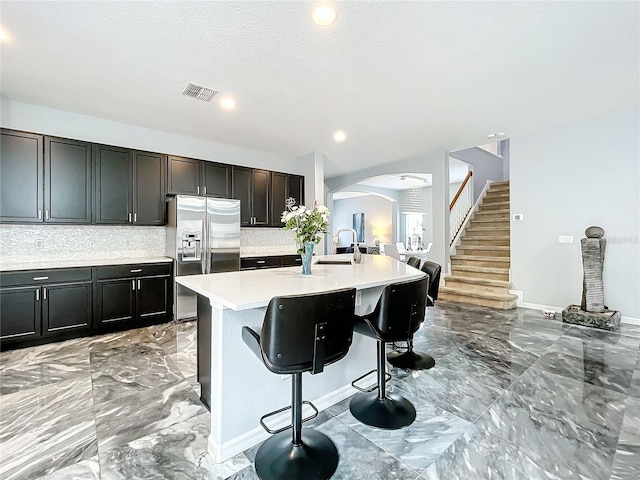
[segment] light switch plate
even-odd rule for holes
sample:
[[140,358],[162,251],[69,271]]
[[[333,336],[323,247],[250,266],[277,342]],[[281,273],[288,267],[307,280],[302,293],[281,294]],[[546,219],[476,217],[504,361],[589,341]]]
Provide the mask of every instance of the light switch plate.
[[573,236],[559,236],[559,243],[564,244],[572,244],[573,242]]
[[513,214],[513,221],[523,221],[524,217],[524,214],[520,213],[516,213],[518,214]]

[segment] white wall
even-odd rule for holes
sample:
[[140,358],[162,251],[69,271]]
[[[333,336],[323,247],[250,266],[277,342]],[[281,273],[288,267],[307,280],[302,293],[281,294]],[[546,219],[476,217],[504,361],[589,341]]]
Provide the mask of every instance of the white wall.
[[[513,288],[522,291],[524,303],[560,307],[581,303],[582,271],[580,241],[587,226],[596,225],[603,227],[607,241],[604,269],[604,284],[605,302],[608,307],[620,311],[624,317],[640,319],[640,112],[633,111],[588,122],[550,129],[536,134],[512,137],[510,143],[511,213],[524,213],[524,221],[511,223],[512,276]],[[558,235],[572,235],[574,244],[558,244]]]
[[[505,163],[503,159],[487,151],[477,147],[451,152],[450,156],[471,165],[470,169],[474,172],[472,178],[473,184],[474,202],[476,201],[483,190],[488,180],[497,181],[507,180],[509,178],[504,176],[505,172]],[[457,188],[452,194],[455,195]]]
[[[367,195],[352,198],[337,200],[333,200],[333,211],[331,216],[332,222],[332,232],[336,232],[341,228],[353,228],[353,213],[365,213],[365,220],[364,243],[368,245],[374,245],[373,228],[381,228],[385,230],[385,235],[379,237],[381,243],[393,242],[393,233],[396,229],[393,212],[396,207],[396,203],[380,197],[376,195]],[[346,233],[340,235],[340,246],[347,246],[351,244],[350,236]]]

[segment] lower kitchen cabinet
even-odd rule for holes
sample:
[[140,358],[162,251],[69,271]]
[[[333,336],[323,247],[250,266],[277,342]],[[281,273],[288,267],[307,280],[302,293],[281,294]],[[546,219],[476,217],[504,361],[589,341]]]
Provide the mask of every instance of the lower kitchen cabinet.
[[172,286],[171,263],[162,264],[142,264],[96,267],[96,281],[94,319],[97,325],[104,326],[117,323],[128,324],[146,324],[170,320],[172,316]]
[[0,349],[4,350],[68,339],[76,337],[161,323],[172,320],[172,263],[143,264],[6,272],[0,274]]
[[91,268],[64,269],[12,272],[0,275],[0,282],[0,340],[2,346],[15,344],[25,341],[35,341],[45,338],[40,343],[46,343],[46,338],[64,335],[76,335],[80,332],[88,331],[92,324],[92,293],[93,289]]
[[241,270],[250,270],[296,266],[303,264],[302,263],[300,255],[267,255],[269,256],[249,257],[245,257],[241,258]]

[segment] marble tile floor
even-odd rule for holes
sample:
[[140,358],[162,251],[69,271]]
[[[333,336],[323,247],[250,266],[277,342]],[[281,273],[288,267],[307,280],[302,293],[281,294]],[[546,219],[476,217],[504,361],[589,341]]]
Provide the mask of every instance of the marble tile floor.
[[[441,303],[428,309],[426,321],[415,337],[415,350],[429,352],[438,362],[430,371],[410,372],[393,369],[389,388],[407,397],[416,407],[417,419],[410,427],[392,432],[360,425],[349,413],[348,399],[327,409],[304,428],[316,428],[333,438],[342,456],[334,479],[448,479],[545,479],[640,480],[640,326],[624,325],[619,334],[565,325],[530,309],[501,310]],[[258,479],[252,465],[258,445],[221,464],[214,464],[206,450],[210,418],[200,401],[196,376],[195,323],[160,324],[159,326],[0,353],[0,480],[181,479]]]

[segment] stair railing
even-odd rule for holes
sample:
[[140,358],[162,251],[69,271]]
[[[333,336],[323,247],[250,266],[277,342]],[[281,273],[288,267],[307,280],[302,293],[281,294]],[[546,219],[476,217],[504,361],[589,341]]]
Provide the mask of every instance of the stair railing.
[[473,201],[472,182],[469,181],[473,174],[473,172],[469,171],[450,204],[450,231],[451,235],[450,242],[450,247],[455,243],[456,239],[472,209]]
[[473,206],[472,206],[465,219],[462,223],[456,234],[453,238],[450,245],[450,251],[453,252],[455,246],[458,242],[468,223],[472,217],[472,213],[478,210],[479,207],[487,193],[493,181],[487,180],[486,184],[478,198]]

